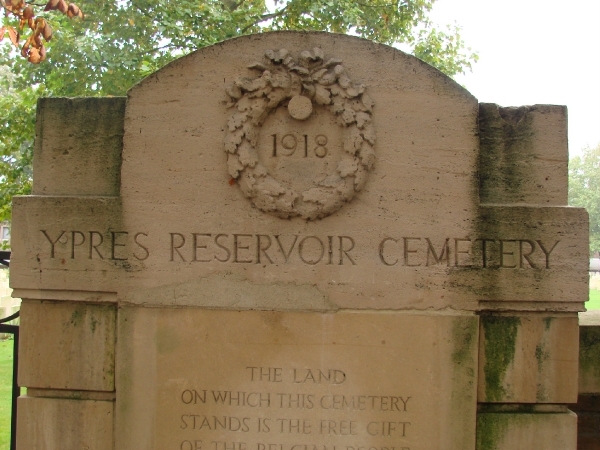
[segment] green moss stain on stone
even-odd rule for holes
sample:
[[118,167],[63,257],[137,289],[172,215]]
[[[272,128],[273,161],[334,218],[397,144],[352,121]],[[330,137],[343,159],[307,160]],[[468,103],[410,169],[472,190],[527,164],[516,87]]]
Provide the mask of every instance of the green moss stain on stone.
[[540,421],[548,420],[548,414],[533,413],[534,405],[525,405],[517,412],[508,412],[482,413],[478,414],[477,423],[476,450],[504,450],[507,448],[504,444],[504,437],[508,431],[516,431],[521,430],[526,432],[531,430]]
[[71,314],[70,323],[72,326],[76,327],[82,324],[85,314],[85,306],[83,305],[78,305],[73,311]]
[[580,362],[579,362],[581,370],[588,376],[596,377],[600,380],[600,326],[582,326],[580,329]]
[[491,414],[487,414],[478,414],[477,420],[476,443],[476,450],[500,450],[499,444],[501,443],[501,439],[510,424],[511,415],[502,413]]
[[95,317],[93,311],[90,317],[90,328],[92,332],[92,334],[95,333],[97,327],[101,324],[102,320],[103,319]]
[[477,341],[478,331],[478,322],[476,317],[460,317],[455,320],[453,326],[453,334],[454,348],[452,356],[453,363],[456,365],[472,364],[474,347]]
[[503,380],[507,369],[513,360],[515,351],[516,340],[519,327],[521,323],[519,317],[491,316],[484,316],[481,318],[483,326],[485,341],[484,355],[485,359],[484,371],[487,401],[502,401],[506,395],[506,391],[503,385]]
[[520,413],[525,413],[534,414],[536,411],[536,406],[538,405],[532,404],[519,404],[517,407],[517,412]]
[[476,391],[477,375],[477,362],[479,318],[474,316],[460,316],[452,318],[452,352],[451,356],[452,366],[452,392],[451,397],[453,414],[451,427],[453,431],[451,448],[459,449],[473,447],[473,438],[472,419],[476,413],[477,395]]
[[544,343],[541,343],[536,346],[536,349],[535,354],[538,365],[538,372],[541,372],[543,364],[548,360],[550,356],[549,352],[546,349],[545,351],[545,347]]
[[106,339],[105,362],[106,360],[105,372],[106,376],[110,378],[113,384],[115,383],[116,349],[116,338],[117,316],[117,312],[116,305],[110,305],[106,307],[105,319],[102,323],[106,330]]
[[[544,366],[545,362],[549,360],[550,354],[545,348],[544,341],[536,345],[535,355],[537,362],[538,380],[544,379],[541,375],[544,371]],[[537,382],[536,401],[540,402],[544,402],[548,400],[546,392],[546,388],[542,381]],[[548,330],[548,327],[545,328]]]
[[543,319],[545,320],[544,321],[545,331],[547,331],[549,330],[554,319],[553,317],[547,317]]
[[119,400],[116,404],[116,409],[124,418],[133,411],[134,404],[133,397],[134,389],[133,364],[135,333],[135,308],[129,307],[120,307],[117,312],[117,328],[118,340],[117,344],[122,364],[119,371],[115,375],[115,381],[119,386]]
[[534,134],[533,127],[533,117],[530,113],[534,111],[536,107],[503,108],[493,104],[481,103],[479,112],[480,152],[479,170],[480,174],[480,198],[483,203],[505,203],[522,201],[524,193],[523,187],[527,184],[530,174],[529,168],[535,163],[535,155],[533,149]]

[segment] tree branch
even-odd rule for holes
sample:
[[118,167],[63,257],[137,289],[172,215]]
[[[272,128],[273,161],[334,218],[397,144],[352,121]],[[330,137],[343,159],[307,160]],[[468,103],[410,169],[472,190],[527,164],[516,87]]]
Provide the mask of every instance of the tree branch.
[[259,23],[276,18],[281,16],[285,13],[288,8],[290,4],[288,3],[285,7],[278,11],[277,12],[263,15],[257,18],[241,30],[242,34],[249,30],[251,28]]
[[243,4],[245,0],[240,0],[236,2],[235,0],[222,0],[222,2],[227,8],[230,12],[234,12],[237,9]]

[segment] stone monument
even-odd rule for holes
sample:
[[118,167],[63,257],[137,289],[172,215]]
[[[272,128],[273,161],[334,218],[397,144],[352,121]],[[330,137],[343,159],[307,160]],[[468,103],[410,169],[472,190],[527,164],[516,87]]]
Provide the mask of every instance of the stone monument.
[[320,33],[287,32],[241,37],[202,49],[171,63],[130,90],[127,98],[39,99],[32,196],[14,198],[11,285],[15,296],[23,298],[19,382],[28,392],[18,403],[18,450],[485,450],[576,449],[576,418],[566,405],[577,402],[578,314],[587,298],[588,230],[585,210],[567,207],[567,108],[546,105],[512,108],[482,103],[436,69],[395,49],[353,37]]

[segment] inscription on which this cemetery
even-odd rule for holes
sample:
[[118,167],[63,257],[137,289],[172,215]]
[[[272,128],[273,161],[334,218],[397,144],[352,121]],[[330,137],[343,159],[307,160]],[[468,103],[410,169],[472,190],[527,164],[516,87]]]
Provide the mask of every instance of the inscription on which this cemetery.
[[167,233],[159,240],[162,244],[158,245],[151,234],[146,232],[78,230],[40,230],[42,237],[42,257],[64,260],[88,260],[142,261],[155,256],[172,263],[182,263],[252,264],[359,265],[367,260],[376,262],[387,267],[427,267],[441,265],[452,267],[521,269],[551,269],[561,239],[545,239],[512,237],[504,239],[488,237],[455,237],[383,236],[373,244],[362,244],[360,239],[346,235],[282,235],[235,233],[185,233],[175,232]]
[[[206,386],[185,389],[180,392],[178,400],[182,407],[178,425],[184,436],[177,447],[181,450],[410,450],[411,428],[410,412],[413,402],[411,395],[360,395],[344,393],[344,387],[350,375],[340,369],[324,369],[269,367],[245,367],[246,380],[257,388],[244,391],[219,390]],[[302,393],[286,392],[286,385],[302,389]],[[241,411],[237,415],[231,411]]]

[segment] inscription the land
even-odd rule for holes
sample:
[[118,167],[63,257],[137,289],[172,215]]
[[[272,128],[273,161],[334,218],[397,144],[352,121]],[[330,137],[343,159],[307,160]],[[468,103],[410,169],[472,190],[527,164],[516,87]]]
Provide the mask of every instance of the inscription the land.
[[[397,440],[407,439],[410,432],[411,422],[406,416],[409,412],[411,396],[397,395],[366,395],[343,393],[317,393],[314,389],[319,386],[343,386],[348,380],[348,374],[342,369],[323,369],[246,366],[247,378],[252,384],[266,389],[252,392],[242,391],[205,389],[186,389],[181,392],[180,402],[187,407],[193,407],[194,411],[187,411],[181,414],[179,427],[182,432],[200,432],[203,439],[186,439],[180,442],[180,450],[196,449],[217,450],[315,450],[411,450],[408,446],[400,444]],[[222,436],[224,432],[233,436],[260,436],[264,435],[312,437],[316,439],[333,438],[380,439],[393,441],[393,445],[385,442],[375,446],[311,444],[292,444],[238,441],[234,439],[223,441],[204,438],[216,433]],[[280,386],[302,384],[307,390],[303,393],[278,392]],[[350,419],[335,415],[348,411],[358,412],[356,417]],[[311,417],[295,417],[288,415],[309,410]],[[381,411],[389,415],[389,419],[382,421]],[[231,407],[239,410],[241,414],[232,413]]]

